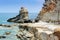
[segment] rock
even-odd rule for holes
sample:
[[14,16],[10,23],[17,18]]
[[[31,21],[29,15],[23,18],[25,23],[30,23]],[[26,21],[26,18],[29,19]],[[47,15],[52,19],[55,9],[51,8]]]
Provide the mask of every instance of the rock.
[[36,17],[35,22],[39,22],[39,19],[37,18]]
[[56,28],[54,31],[54,35],[58,37],[59,39],[60,40],[60,28]]
[[6,21],[10,22],[21,23],[27,23],[32,21],[30,19],[29,21],[28,13],[27,9],[23,7],[21,7],[21,10],[20,10],[18,15],[15,17],[11,18]]
[[60,2],[59,0],[45,0],[45,4],[44,2],[42,9],[38,15],[36,19],[38,19],[38,22],[40,20],[46,22],[56,24],[60,24],[60,4],[59,6]]
[[5,27],[12,27],[9,25],[2,25]]
[[[26,28],[25,30],[23,26],[22,30],[23,28],[24,30],[22,31],[19,31],[19,33],[20,34],[16,35],[19,39],[24,39],[29,40],[27,39],[32,40],[56,40],[57,39],[58,40],[58,37],[54,35],[53,36],[53,32],[47,29],[47,30],[39,28],[30,27],[26,27],[29,29],[27,31]],[[21,29],[20,27],[20,30],[21,30]],[[22,33],[21,34],[21,32],[22,32]]]
[[6,35],[10,35],[11,32],[5,32]]
[[21,39],[21,36],[17,35],[16,34],[17,38]]
[[5,27],[11,27],[11,25],[1,24],[0,25],[0,26]]
[[2,38],[6,38],[6,36],[0,36],[0,40]]
[[1,24],[0,24],[1,27],[3,25]]
[[[32,40],[33,39],[33,40],[60,40],[60,25],[51,24],[52,23],[42,22],[42,21],[38,23],[24,23],[24,24],[20,24],[20,26],[19,26],[20,30],[21,30],[21,28],[25,30],[22,31],[23,37],[22,37],[24,39],[25,38],[25,39],[31,38],[29,40],[31,39]],[[28,30],[26,30],[27,28]],[[21,33],[21,31],[19,31]],[[31,36],[33,34],[33,36]],[[21,26],[21,27],[20,27]]]
[[16,21],[16,23],[32,23],[32,21],[30,20],[20,20]]

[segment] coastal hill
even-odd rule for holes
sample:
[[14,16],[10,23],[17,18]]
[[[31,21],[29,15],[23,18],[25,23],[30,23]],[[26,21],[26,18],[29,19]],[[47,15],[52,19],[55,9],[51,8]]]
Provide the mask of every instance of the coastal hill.
[[60,0],[45,0],[45,4],[44,2],[42,9],[39,13],[37,18],[36,19],[50,23],[59,24],[60,24]]

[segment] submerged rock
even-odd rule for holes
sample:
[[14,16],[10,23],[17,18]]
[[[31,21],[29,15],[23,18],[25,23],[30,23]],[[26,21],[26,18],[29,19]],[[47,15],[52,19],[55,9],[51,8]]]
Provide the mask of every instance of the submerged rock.
[[1,24],[0,24],[1,27],[3,25]]
[[0,25],[0,26],[5,27],[11,27],[11,25],[1,24]]
[[6,36],[0,36],[0,40],[2,38],[6,38]]
[[6,35],[10,35],[12,33],[10,32],[5,32]]
[[28,12],[26,8],[22,7],[21,6],[21,10],[20,10],[18,15],[15,17],[9,19],[6,21],[11,22],[22,23],[26,23],[31,22],[33,21],[29,20]]

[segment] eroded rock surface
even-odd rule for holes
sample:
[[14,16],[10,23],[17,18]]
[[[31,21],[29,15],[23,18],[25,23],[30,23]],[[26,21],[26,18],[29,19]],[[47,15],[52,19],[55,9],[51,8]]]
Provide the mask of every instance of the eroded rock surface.
[[45,2],[42,8],[42,9],[39,14],[37,18],[35,19],[41,20],[47,22],[53,23],[56,24],[60,24],[60,0],[45,0]]
[[[36,24],[30,24],[29,25],[27,24],[26,26],[24,23],[23,25],[19,25],[19,31],[18,34],[16,35],[18,39],[18,38],[22,40],[60,40],[60,27],[58,27],[57,25],[48,24],[48,23],[47,24],[45,23],[45,25],[44,25],[44,22],[43,23],[41,22],[40,23],[36,23]],[[40,23],[42,23],[41,25]],[[33,26],[36,25],[36,26]],[[40,24],[40,25],[39,24]],[[39,26],[38,25],[39,25]]]
[[[23,23],[23,24],[20,23],[20,24],[18,24],[16,23],[16,24],[11,24],[12,26],[11,28],[7,28],[10,29],[12,32],[10,32],[8,31],[8,32],[4,32],[4,35],[9,36],[9,35],[12,35],[13,38],[15,38],[16,37],[17,40],[19,39],[19,40],[60,40],[60,25],[54,25],[54,24],[50,24],[50,23],[43,22],[42,21],[38,23]],[[14,33],[12,34],[12,32],[15,32],[15,34]],[[10,38],[11,36],[9,38],[12,39]],[[3,28],[4,29],[4,28]],[[12,29],[13,29],[13,30]],[[3,36],[3,35],[2,35]],[[13,37],[14,36],[14,37]],[[2,37],[1,38],[2,38]]]

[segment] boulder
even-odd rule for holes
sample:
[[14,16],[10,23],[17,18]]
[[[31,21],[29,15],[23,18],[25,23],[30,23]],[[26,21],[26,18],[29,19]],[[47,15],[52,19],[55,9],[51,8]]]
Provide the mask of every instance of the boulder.
[[6,36],[0,36],[0,39],[6,38]]
[[10,35],[12,33],[10,32],[5,32],[6,35]]
[[59,39],[60,40],[60,28],[56,28],[54,31],[54,35],[58,37]]

